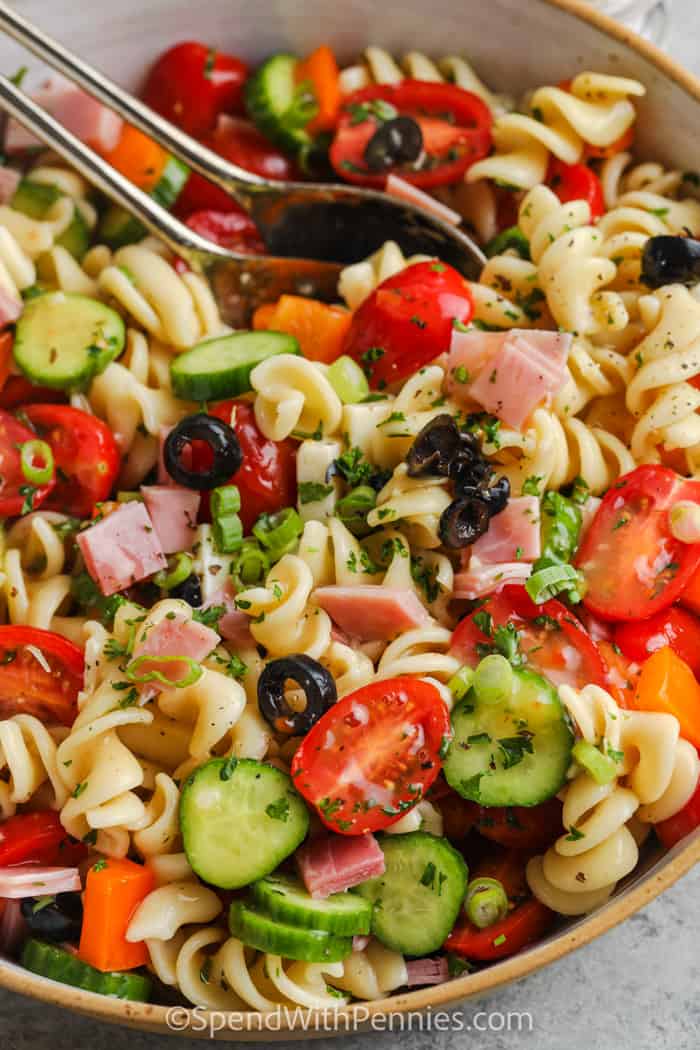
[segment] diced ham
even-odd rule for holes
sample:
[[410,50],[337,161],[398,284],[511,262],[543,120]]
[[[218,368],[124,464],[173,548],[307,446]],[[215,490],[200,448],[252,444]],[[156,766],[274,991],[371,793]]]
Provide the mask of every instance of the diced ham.
[[524,496],[511,499],[504,510],[490,519],[488,531],[471,546],[472,556],[476,556],[482,564],[489,564],[519,561],[532,562],[541,556],[541,536],[538,498],[534,496]]
[[411,987],[441,984],[448,980],[449,976],[448,959],[445,957],[408,960],[406,964],[407,976],[407,985]]
[[[135,647],[133,655],[134,659],[152,655],[153,660],[145,660],[139,664],[139,677],[153,671],[158,671],[171,682],[176,682],[186,677],[189,669],[187,664],[176,661],[164,661],[163,658],[181,657],[200,663],[214,650],[220,641],[219,634],[211,628],[191,619],[185,614],[175,614],[170,618],[166,617],[158,622],[146,632],[144,640]],[[163,683],[155,681],[148,684],[157,690],[168,687]]]
[[229,577],[223,587],[218,590],[203,606],[204,609],[223,605],[226,611],[220,618],[218,624],[218,631],[222,638],[231,643],[235,649],[255,648],[256,643],[250,631],[250,617],[244,612],[236,607],[233,583]]
[[23,302],[21,298],[12,294],[4,288],[0,287],[0,328],[15,323],[19,318],[23,311]]
[[4,166],[0,166],[0,204],[6,204],[11,200],[14,195],[20,181],[21,177],[20,173],[14,169]]
[[398,176],[391,174],[387,177],[385,190],[388,194],[425,210],[446,223],[457,226],[461,223],[462,218],[460,214]]
[[334,893],[342,892],[369,879],[383,874],[385,870],[384,854],[371,832],[360,836],[347,836],[325,835],[313,839],[296,852],[296,860],[304,885],[313,898],[325,898]]
[[[78,138],[101,153],[107,153],[116,147],[122,132],[123,121],[117,114],[84,91],[63,77],[51,76],[38,91],[32,93],[32,99]],[[5,141],[5,151],[11,155],[43,144],[15,120],[9,120]]]
[[326,611],[337,626],[348,635],[364,641],[391,640],[404,631],[420,626],[429,620],[429,615],[414,592],[407,589],[390,588],[372,584],[365,584],[354,587],[334,585],[317,588],[312,595],[313,600]]
[[131,501],[122,505],[107,517],[77,535],[76,541],[83,555],[88,572],[98,585],[105,596],[109,596],[142,580],[167,566],[167,561],[159,539],[144,503],[137,501]]
[[165,554],[191,550],[195,533],[201,496],[199,492],[179,486],[162,486],[142,486],[141,490],[145,504]]
[[549,395],[555,394],[566,381],[566,363],[572,338],[569,334],[546,331],[514,330],[507,332],[457,332],[453,334],[449,359],[448,388],[452,396],[463,402],[476,400],[488,411],[518,430],[537,406]]
[[65,892],[81,892],[82,886],[78,868],[45,867],[33,864],[0,868],[0,897],[10,899],[22,899],[28,897],[48,896]]
[[472,556],[468,568],[456,574],[454,578],[453,594],[454,598],[471,600],[491,594],[498,591],[507,584],[523,584],[530,575],[532,566],[521,561],[483,565],[477,557]]

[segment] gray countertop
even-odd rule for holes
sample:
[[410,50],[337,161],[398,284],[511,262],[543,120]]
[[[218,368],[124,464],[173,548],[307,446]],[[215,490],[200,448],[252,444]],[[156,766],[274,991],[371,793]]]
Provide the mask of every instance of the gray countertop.
[[[695,870],[649,907],[592,944],[535,975],[462,1009],[463,1032],[393,1033],[351,1037],[332,1046],[353,1050],[370,1050],[389,1050],[399,1039],[406,1050],[463,1050],[476,1045],[482,1050],[501,1050],[520,1046],[548,1050],[651,1050],[666,1046],[679,1050],[697,1050],[700,1043],[699,959],[697,909],[700,898],[700,869]],[[73,1016],[51,1007],[0,991],[0,1048],[16,1050],[166,1050],[166,1046],[192,1049],[202,1043],[146,1035]],[[691,68],[700,73],[700,4],[695,0],[670,0],[675,13],[667,50]],[[331,1041],[315,1041],[318,1050],[331,1049]]]

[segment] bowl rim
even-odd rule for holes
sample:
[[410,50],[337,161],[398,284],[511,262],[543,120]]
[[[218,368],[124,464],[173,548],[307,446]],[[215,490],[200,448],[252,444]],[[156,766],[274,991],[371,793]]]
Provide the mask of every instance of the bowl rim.
[[[327,1036],[367,1030],[376,1015],[394,1015],[450,1007],[529,975],[594,940],[651,902],[700,862],[700,833],[700,829],[656,861],[650,870],[594,913],[555,933],[548,939],[481,971],[454,979],[442,984],[350,1006],[337,1012],[340,1019],[351,1016],[358,1006],[362,1008],[361,1023],[356,1026],[339,1023],[336,1031],[322,1031]],[[52,981],[23,969],[19,964],[0,958],[0,987],[52,1005],[60,1006],[104,1021],[154,1032],[206,1038],[206,1027],[198,1030],[191,1026],[175,1029],[167,1023],[169,1007],[114,999]],[[594,9],[584,0],[543,0],[549,5],[564,11],[639,54],[694,100],[700,104],[700,79],[659,48],[608,16]],[[272,1032],[252,1025],[249,1031],[218,1031],[214,1037],[229,1041],[273,1041],[314,1037],[312,1024],[282,1026]],[[197,1016],[204,1021],[212,1012],[197,1008]],[[178,1006],[181,1015],[192,1012]]]

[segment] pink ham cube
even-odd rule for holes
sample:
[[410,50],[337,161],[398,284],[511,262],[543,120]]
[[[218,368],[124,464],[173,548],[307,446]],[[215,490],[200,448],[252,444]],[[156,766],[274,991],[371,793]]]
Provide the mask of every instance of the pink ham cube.
[[179,486],[162,486],[142,486],[141,490],[145,504],[165,554],[191,550],[197,523],[197,518],[201,497],[199,492]]
[[136,500],[124,504],[104,519],[77,535],[76,540],[83,555],[88,572],[106,597],[147,578],[167,565],[167,560],[152,521],[144,504]]
[[324,835],[311,840],[297,851],[296,860],[304,885],[313,898],[324,898],[335,893],[342,892],[367,880],[383,874],[385,870],[384,854],[371,832],[358,836],[346,836]]
[[312,599],[325,610],[337,626],[349,636],[365,641],[392,640],[401,633],[428,622],[429,615],[413,591],[370,584],[363,584],[355,587],[334,585],[318,588],[313,592]]

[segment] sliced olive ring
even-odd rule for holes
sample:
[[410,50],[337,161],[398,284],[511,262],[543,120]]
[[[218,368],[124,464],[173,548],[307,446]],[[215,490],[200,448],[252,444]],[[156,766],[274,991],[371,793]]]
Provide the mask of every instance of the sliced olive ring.
[[[273,660],[266,665],[259,679],[257,689],[259,709],[263,717],[276,731],[290,735],[305,735],[321,717],[337,700],[336,684],[330,672],[314,659],[304,654],[297,654]],[[303,710],[297,711],[290,704],[285,694],[285,684],[290,680],[299,685],[305,695],[306,703]]]
[[[204,413],[198,413],[185,418],[172,429],[165,440],[163,454],[166,470],[177,483],[198,491],[210,490],[226,483],[241,466],[243,459],[242,451],[234,430],[223,421]],[[212,450],[213,460],[210,467],[203,471],[192,470],[183,465],[182,456],[184,448],[197,440],[205,442]]]
[[466,486],[459,490],[460,499],[476,498],[484,502],[489,510],[489,515],[493,517],[505,509],[511,493],[510,483],[507,477],[501,476],[488,485]]
[[188,603],[191,607],[196,608],[200,607],[203,603],[203,599],[200,579],[195,573],[191,573],[184,581],[169,591],[169,597],[183,600]]
[[81,894],[76,892],[64,892],[48,898],[34,897],[22,899],[20,907],[21,913],[33,935],[55,943],[67,942],[77,943],[80,938],[83,915]]
[[488,530],[490,516],[489,509],[485,501],[481,498],[472,497],[465,499],[456,499],[442,513],[439,524],[439,536],[445,547],[452,549],[461,549],[470,546]]
[[367,144],[364,151],[364,161],[370,172],[386,171],[402,163],[410,163],[416,161],[423,151],[423,136],[420,126],[412,117],[400,116],[381,123]]
[[429,474],[447,476],[452,462],[459,452],[461,445],[460,432],[453,417],[446,413],[441,413],[429,421],[420,431],[414,440],[407,457],[407,474],[413,478]]
[[646,243],[642,256],[642,265],[641,280],[650,288],[658,288],[670,284],[678,283],[690,286],[696,284],[700,278],[700,241],[689,237],[664,235],[650,238]]

